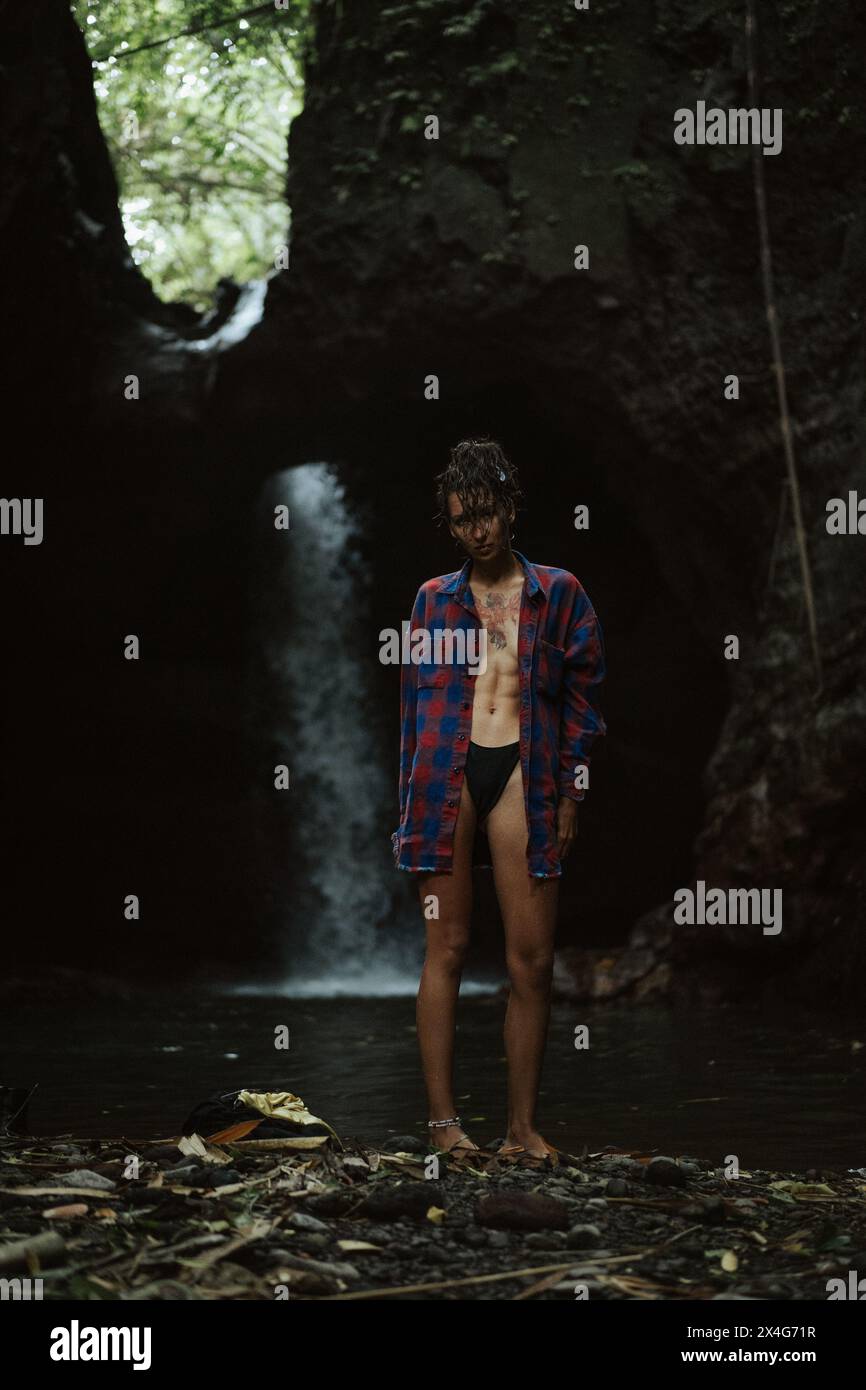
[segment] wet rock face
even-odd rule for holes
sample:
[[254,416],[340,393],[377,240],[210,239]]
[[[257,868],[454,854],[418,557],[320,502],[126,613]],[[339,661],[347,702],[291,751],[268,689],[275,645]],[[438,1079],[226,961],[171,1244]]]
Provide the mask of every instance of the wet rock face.
[[[862,993],[864,832],[859,808],[866,750],[866,709],[863,699],[865,543],[825,532],[825,502],[856,487],[866,496],[859,380],[866,262],[853,71],[846,58],[863,39],[863,15],[847,3],[828,22],[818,3],[760,6],[759,65],[763,105],[784,111],[782,151],[763,158],[779,320],[823,666],[823,689],[815,698],[800,563],[787,488],[762,287],[750,148],[742,146],[684,147],[673,143],[673,112],[700,99],[723,108],[749,106],[742,16],[666,0],[652,13],[613,3],[593,6],[592,17],[533,3],[473,7],[433,0],[389,9],[322,7],[307,108],[292,130],[289,192],[294,221],[293,260],[326,357],[340,343],[346,396],[357,400],[370,382],[378,403],[404,401],[418,438],[426,432],[410,402],[429,370],[440,374],[448,424],[477,419],[495,435],[508,415],[506,383],[523,387],[525,408],[580,446],[601,433],[615,445],[592,465],[613,498],[628,498],[629,513],[651,549],[651,581],[659,586],[658,645],[663,648],[667,595],[686,596],[691,616],[686,666],[714,663],[713,690],[728,706],[723,725],[713,724],[702,781],[646,796],[653,821],[694,795],[695,861],[679,870],[719,887],[783,888],[784,928],[772,943],[750,924],[687,930],[678,957],[766,956],[761,974],[790,976],[783,989],[806,994],[827,987],[844,959],[846,991]],[[683,725],[648,724],[634,710],[614,732],[673,758]],[[555,521],[540,527],[553,563],[561,552]],[[400,343],[400,368],[384,383],[376,373]],[[589,245],[589,270],[572,269],[573,247]],[[722,659],[727,634],[740,637],[739,661]],[[727,373],[740,377],[739,400],[723,398]],[[423,139],[428,113],[439,118],[439,140]],[[636,790],[647,778],[635,759],[628,770]],[[275,297],[271,331],[278,331],[284,301]],[[636,654],[616,650],[620,676]],[[671,677],[662,655],[654,678]]]
[[[423,0],[420,4],[385,7],[360,3],[351,14],[321,5],[315,59],[309,70],[307,108],[292,130],[289,194],[295,208],[296,267],[304,276],[327,259],[336,274],[342,263],[356,286],[393,277],[398,246],[404,267],[413,261],[447,271],[451,302],[477,304],[479,288],[505,266],[542,281],[559,281],[569,265],[569,237],[579,227],[609,271],[624,267],[628,215],[622,189],[611,171],[631,158],[650,65],[647,16],[625,13],[625,7],[607,6],[602,45],[592,45],[581,35],[582,18],[538,3],[466,6],[461,0]],[[606,69],[601,47],[617,53],[617,70]],[[369,236],[373,208],[382,235]],[[439,122],[438,139],[425,138],[433,120]],[[323,137],[328,140],[332,158],[321,159]],[[428,282],[427,293],[434,300],[437,286]],[[323,225],[321,209],[333,210]]]

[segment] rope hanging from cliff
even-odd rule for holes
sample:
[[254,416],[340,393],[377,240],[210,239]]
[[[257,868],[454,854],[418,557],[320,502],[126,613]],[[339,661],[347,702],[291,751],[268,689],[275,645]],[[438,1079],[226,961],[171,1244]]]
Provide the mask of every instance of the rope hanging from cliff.
[[[787,472],[788,490],[791,498],[816,681],[815,695],[820,694],[822,687],[822,670],[811,571],[803,522],[798,475],[795,462],[791,424],[787,401],[786,384],[774,290],[772,259],[767,213],[763,160],[760,145],[752,145],[752,166],[761,255],[761,264],[765,307],[771,341],[774,373],[776,381],[781,433]],[[760,99],[757,49],[755,0],[746,0],[746,51],[750,105],[759,110]]]

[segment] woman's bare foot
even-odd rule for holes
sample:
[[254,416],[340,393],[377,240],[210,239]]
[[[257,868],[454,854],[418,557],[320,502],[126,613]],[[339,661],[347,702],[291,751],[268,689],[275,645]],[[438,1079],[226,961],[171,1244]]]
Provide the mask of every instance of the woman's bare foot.
[[459,1125],[448,1125],[429,1130],[429,1141],[432,1148],[448,1152],[465,1153],[480,1152],[479,1148],[465,1133]]
[[556,1152],[540,1134],[537,1130],[530,1128],[526,1129],[510,1127],[504,1142],[499,1151],[504,1154],[507,1149],[523,1149],[526,1155],[533,1158],[542,1159],[549,1158],[556,1162]]

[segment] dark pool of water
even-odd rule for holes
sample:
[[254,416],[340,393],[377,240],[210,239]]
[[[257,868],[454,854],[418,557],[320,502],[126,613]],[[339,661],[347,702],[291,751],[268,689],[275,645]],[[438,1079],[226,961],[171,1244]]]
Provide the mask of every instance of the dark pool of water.
[[[124,1000],[5,1008],[0,1031],[5,1059],[0,1081],[13,1087],[40,1083],[29,1105],[27,1130],[40,1135],[159,1137],[177,1134],[189,1110],[211,1092],[245,1087],[292,1091],[340,1133],[380,1142],[393,1133],[425,1134],[426,1107],[418,1060],[413,998],[323,999],[238,998],[160,995]],[[571,1149],[611,1144],[721,1160],[735,1153],[743,1166],[802,1169],[816,1164],[844,1168],[866,1165],[863,1071],[865,1054],[850,1031],[836,1021],[651,1006],[578,1006],[560,1003],[553,1007],[539,1110],[540,1126],[552,1141]],[[456,1091],[460,1114],[478,1143],[504,1133],[506,1072],[502,1042],[503,1000],[472,996],[461,999],[458,1020]],[[290,1051],[274,1051],[274,1031],[282,1024],[290,1029]],[[574,1027],[589,1024],[590,1050],[574,1050]]]

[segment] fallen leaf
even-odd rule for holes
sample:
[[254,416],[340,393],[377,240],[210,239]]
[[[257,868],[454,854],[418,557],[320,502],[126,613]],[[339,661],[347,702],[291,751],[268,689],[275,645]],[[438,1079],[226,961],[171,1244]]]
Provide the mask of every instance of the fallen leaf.
[[182,1155],[193,1155],[199,1157],[204,1157],[207,1151],[206,1145],[204,1140],[197,1132],[187,1136],[182,1136],[177,1143],[177,1147]]
[[369,1166],[364,1159],[352,1156],[341,1158],[342,1166],[351,1170],[369,1171]]
[[44,1210],[41,1214],[44,1219],[71,1219],[84,1216],[89,1210],[88,1204],[84,1203],[76,1203],[56,1207]]
[[19,1186],[14,1188],[0,1187],[0,1192],[7,1192],[27,1196],[35,1196],[58,1195],[67,1196],[74,1195],[79,1196],[96,1197],[105,1200],[108,1195],[105,1190],[83,1187],[45,1186]]
[[[241,1121],[225,1129],[219,1131],[209,1136],[209,1144],[215,1144],[233,1142],[243,1139],[257,1129],[262,1122],[261,1120],[254,1119]],[[221,1154],[218,1158],[213,1157],[208,1161],[226,1163],[231,1162],[227,1155]],[[204,1152],[200,1157],[205,1157]]]

